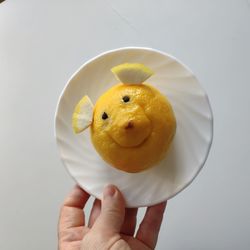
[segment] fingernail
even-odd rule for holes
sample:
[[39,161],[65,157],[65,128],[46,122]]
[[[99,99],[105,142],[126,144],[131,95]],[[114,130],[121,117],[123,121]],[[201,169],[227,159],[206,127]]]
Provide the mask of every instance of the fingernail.
[[112,185],[107,185],[104,189],[104,190],[103,194],[104,198],[110,197],[113,197],[116,191],[116,188]]

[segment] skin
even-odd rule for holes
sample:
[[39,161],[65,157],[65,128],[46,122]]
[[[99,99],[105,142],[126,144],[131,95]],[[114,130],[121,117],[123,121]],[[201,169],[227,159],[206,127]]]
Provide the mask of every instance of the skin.
[[[124,171],[132,173],[141,171],[151,167],[163,159],[175,134],[176,126],[176,120],[171,106],[167,99],[155,88],[148,84],[131,85],[125,84],[117,84],[104,93],[97,101],[94,110],[94,118],[91,127],[91,135],[92,141],[97,151],[102,157],[107,162],[114,167]],[[123,101],[123,96],[127,96],[131,99],[127,102]],[[104,111],[108,118],[103,119]]]
[[120,191],[114,185],[109,185],[104,189],[102,201],[96,199],[93,204],[88,223],[85,217],[83,209],[88,200],[90,195],[78,186],[77,185],[65,200],[61,209],[58,227],[58,249],[61,250],[116,250],[147,250],[155,248],[163,217],[166,205],[166,202],[161,203],[147,208],[146,212],[137,232],[135,233],[136,224],[137,208],[125,209],[125,201]]

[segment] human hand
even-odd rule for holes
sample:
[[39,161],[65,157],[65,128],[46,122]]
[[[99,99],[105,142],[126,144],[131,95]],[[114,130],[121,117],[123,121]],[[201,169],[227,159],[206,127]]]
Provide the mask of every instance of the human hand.
[[137,208],[129,208],[125,209],[125,201],[120,191],[114,185],[109,185],[104,190],[102,202],[96,198],[94,201],[87,226],[83,209],[90,195],[78,186],[75,187],[72,192],[65,200],[61,210],[58,228],[58,236],[59,250],[145,250],[149,250],[155,248],[164,212],[166,206],[166,202],[161,203],[147,208],[147,210],[136,234],[135,233],[137,210]]

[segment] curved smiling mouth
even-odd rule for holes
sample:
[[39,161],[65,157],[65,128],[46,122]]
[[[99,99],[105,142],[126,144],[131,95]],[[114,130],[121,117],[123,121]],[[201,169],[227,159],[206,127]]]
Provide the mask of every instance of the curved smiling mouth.
[[130,120],[118,128],[115,127],[108,131],[107,132],[109,136],[115,143],[121,147],[126,148],[134,148],[142,146],[148,139],[151,136],[152,132],[152,125],[150,120],[148,118],[147,122],[140,123],[140,121]]
[[130,145],[126,146],[128,145],[123,145],[113,138],[111,134],[110,136],[109,132],[108,134],[112,141],[113,141],[118,145],[123,148],[138,148],[142,146],[149,138],[151,135],[151,131],[150,134],[146,137],[140,142],[138,144],[132,145]]
[[113,122],[107,131],[106,131],[111,139],[118,145],[123,148],[134,148],[142,146],[148,139],[151,136],[152,132],[152,123],[150,119],[148,118],[144,112],[139,112],[137,115],[129,113],[123,115],[119,114]]

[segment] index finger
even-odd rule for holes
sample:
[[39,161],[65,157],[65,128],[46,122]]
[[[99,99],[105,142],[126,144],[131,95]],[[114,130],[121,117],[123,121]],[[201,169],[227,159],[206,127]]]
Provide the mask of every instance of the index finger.
[[156,245],[163,217],[167,201],[161,203],[147,208],[145,215],[139,227],[138,231],[136,235],[136,238],[141,241],[149,247],[149,248],[154,249]]
[[59,231],[70,228],[74,227],[83,226],[85,225],[85,221],[83,209],[88,200],[90,195],[85,191],[81,189],[77,184],[73,189],[71,193],[67,196],[62,206],[59,221]]

